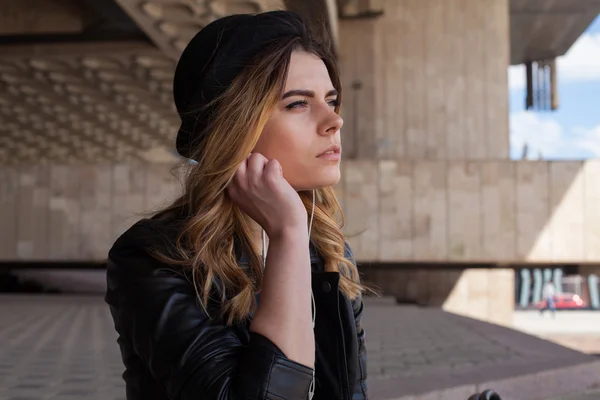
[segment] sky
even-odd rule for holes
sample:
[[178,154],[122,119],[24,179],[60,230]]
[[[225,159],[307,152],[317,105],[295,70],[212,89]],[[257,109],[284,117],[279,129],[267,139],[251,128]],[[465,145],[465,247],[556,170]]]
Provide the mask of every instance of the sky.
[[525,100],[525,73],[523,65],[509,67],[509,94],[511,159],[522,159],[524,143],[528,146],[528,159],[565,160],[580,160],[592,158],[600,158],[600,15],[588,28],[565,55],[557,59],[557,69],[559,108],[554,111],[526,111],[524,106]]

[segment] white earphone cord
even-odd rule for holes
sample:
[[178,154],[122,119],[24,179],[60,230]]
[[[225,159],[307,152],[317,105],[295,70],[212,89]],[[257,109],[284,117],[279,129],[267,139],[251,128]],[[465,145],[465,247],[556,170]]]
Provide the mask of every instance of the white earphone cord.
[[[309,242],[312,229],[312,225],[314,216],[315,202],[315,192],[313,189],[312,194],[312,205],[311,216],[309,222],[308,232]],[[266,265],[266,237],[264,229],[262,229],[262,247],[263,269]],[[314,330],[315,325],[316,315],[316,306],[312,289],[311,291],[312,313],[312,325]],[[313,398],[315,390],[315,374],[313,368],[313,375],[311,383],[309,388],[308,399],[309,400]]]

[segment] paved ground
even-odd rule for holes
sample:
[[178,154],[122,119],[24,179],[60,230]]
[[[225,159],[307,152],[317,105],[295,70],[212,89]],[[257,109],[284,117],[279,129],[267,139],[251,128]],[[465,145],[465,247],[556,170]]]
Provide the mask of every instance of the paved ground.
[[[430,309],[397,306],[386,300],[368,301],[364,322],[369,352],[369,381],[373,400],[388,399],[438,399],[457,400],[466,399],[473,391],[487,387],[495,388],[509,400],[532,400],[559,393],[568,386],[570,391],[600,380],[600,363],[590,364],[594,358],[521,333]],[[108,310],[99,296],[23,296],[0,296],[0,400],[123,400],[124,387],[121,377],[122,367]],[[552,368],[564,368],[557,376],[575,375],[581,382],[557,380]],[[535,381],[513,377],[536,373]],[[540,387],[540,380],[549,382]],[[424,397],[417,395],[431,393]]]
[[[542,315],[537,311],[516,311],[514,315],[514,328],[569,348],[589,354],[600,356],[600,312],[580,311],[561,311],[552,316],[549,312]],[[600,400],[600,389],[576,394],[554,397],[547,400]]]
[[122,366],[115,344],[115,337],[108,314],[104,306],[98,298],[32,297],[11,297],[0,297],[0,400],[15,400],[70,399],[111,400],[124,399],[124,387],[121,376]]
[[[380,304],[369,309],[364,320],[371,338],[369,344],[369,371],[372,375],[370,382],[373,393],[386,399],[397,390],[398,395],[417,394],[426,391],[441,391],[452,388],[445,396],[431,397],[451,400],[465,398],[472,389],[474,382],[477,390],[492,388],[509,400],[530,400],[546,398],[556,394],[585,389],[586,381],[593,374],[592,385],[600,382],[600,362],[596,362],[592,368],[581,363],[594,362],[594,358],[520,332],[453,315],[438,310]],[[575,383],[580,378],[580,384]]]
[[600,311],[573,311],[566,310],[557,312],[554,317],[547,312],[541,315],[538,311],[514,311],[513,322],[515,328],[533,334],[595,334],[600,335]]
[[565,311],[557,312],[554,318],[549,314],[540,315],[539,312],[531,311],[515,311],[513,322],[514,328],[524,332],[588,354],[600,355],[600,311]]

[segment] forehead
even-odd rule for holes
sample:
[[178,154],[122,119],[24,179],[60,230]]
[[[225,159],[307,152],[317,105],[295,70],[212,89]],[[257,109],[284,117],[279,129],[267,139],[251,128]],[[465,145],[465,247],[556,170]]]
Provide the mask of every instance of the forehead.
[[327,69],[323,61],[316,55],[302,51],[294,51],[291,56],[286,85],[286,90],[296,89],[319,90],[327,90],[334,89]]

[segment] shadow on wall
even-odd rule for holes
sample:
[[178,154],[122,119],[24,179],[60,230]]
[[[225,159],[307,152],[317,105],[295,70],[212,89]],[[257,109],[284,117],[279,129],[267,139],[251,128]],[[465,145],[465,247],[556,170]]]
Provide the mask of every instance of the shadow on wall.
[[360,268],[364,281],[379,288],[384,295],[394,297],[398,303],[411,304],[430,307],[438,307],[446,311],[472,318],[507,326],[512,323],[512,313],[514,309],[514,271],[509,268],[474,268],[468,265],[452,265],[453,269],[443,265],[408,263],[392,267],[381,265],[364,266]]

